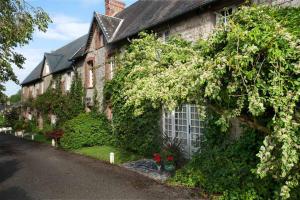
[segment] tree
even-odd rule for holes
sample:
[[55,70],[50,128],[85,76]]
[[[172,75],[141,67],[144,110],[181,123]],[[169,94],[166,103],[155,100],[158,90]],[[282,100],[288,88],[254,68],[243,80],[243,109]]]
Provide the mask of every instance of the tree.
[[15,94],[10,96],[9,99],[10,103],[12,104],[17,103],[21,101],[21,90],[20,90]]
[[23,0],[0,0],[0,64],[1,68],[0,77],[0,96],[3,96],[3,92],[5,89],[4,83],[11,80],[18,84],[18,80],[13,70],[13,65],[21,69],[26,59],[20,54],[16,52],[15,48],[21,46],[26,45],[32,38],[33,33],[36,28],[41,31],[45,32],[48,27],[48,23],[51,21],[48,15],[40,8],[35,8]]
[[[261,159],[255,173],[262,178],[272,177],[280,189],[277,193],[277,198],[287,199],[300,180],[300,144],[299,127],[300,65],[299,61],[300,55],[299,46],[300,8],[284,8],[261,6],[248,7],[242,6],[237,12],[233,14],[228,24],[219,26],[208,40],[201,40],[194,44],[175,37],[164,43],[151,34],[142,33],[138,39],[133,40],[123,57],[121,64],[122,68],[132,68],[126,79],[125,87],[120,93],[126,101],[127,105],[134,106],[136,115],[142,114],[145,110],[145,105],[151,104],[156,108],[163,106],[171,110],[183,103],[195,103],[199,105],[201,117],[205,117],[207,107],[221,116],[216,122],[224,132],[228,130],[230,119],[238,118],[240,122],[260,132],[265,137],[263,145],[257,155]],[[292,19],[289,13],[294,13]]]

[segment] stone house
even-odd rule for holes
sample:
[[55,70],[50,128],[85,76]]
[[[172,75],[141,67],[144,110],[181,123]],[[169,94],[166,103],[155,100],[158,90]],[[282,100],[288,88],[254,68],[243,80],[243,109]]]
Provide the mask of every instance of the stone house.
[[[77,48],[73,55],[69,54],[64,56],[72,63],[67,67],[62,67],[63,70],[53,70],[56,62],[46,61],[52,59],[57,53],[53,53],[50,55],[45,54],[45,58],[29,77],[34,76],[36,79],[28,78],[22,83],[23,89],[23,94],[25,99],[35,89],[42,93],[48,86],[48,76],[52,78],[57,73],[67,75],[71,70],[77,69],[83,80],[86,90],[86,95],[85,100],[87,109],[94,104],[93,97],[97,94],[97,101],[101,110],[107,114],[108,118],[112,118],[111,106],[103,104],[103,89],[106,81],[111,79],[114,73],[115,63],[114,58],[116,54],[121,52],[125,45],[129,43],[131,38],[136,37],[139,32],[145,30],[151,30],[157,33],[163,40],[167,39],[170,35],[179,35],[186,40],[194,42],[200,38],[207,38],[212,32],[217,23],[226,23],[228,17],[234,10],[238,6],[245,2],[244,0],[230,0],[226,1],[212,0],[190,0],[186,1],[178,0],[162,0],[156,1],[140,0],[126,8],[124,3],[119,0],[105,0],[105,15],[95,12],[93,16],[88,34],[79,40],[82,42]],[[163,113],[162,120],[162,126],[163,132],[167,133],[169,137],[176,137],[181,139],[187,155],[190,155],[199,148],[202,131],[202,122],[198,119],[197,107],[194,105],[184,105],[170,113]],[[264,3],[300,6],[300,0],[254,0],[255,3]],[[237,123],[234,123],[233,132],[239,133],[240,129]]]
[[[85,35],[66,45],[50,53],[45,53],[41,61],[34,69],[25,79],[21,84],[22,86],[21,96],[22,102],[32,99],[34,99],[39,95],[43,94],[49,87],[56,87],[54,80],[59,79],[61,84],[62,92],[65,93],[69,91],[71,87],[72,80],[74,76],[74,69],[79,69],[82,65],[79,61],[75,63],[72,59],[80,51],[85,44],[88,37]],[[40,115],[35,111],[28,108],[23,107],[23,111],[22,115],[27,119],[31,120],[33,116],[37,117],[40,125],[42,128],[42,119]],[[51,116],[51,120],[55,118],[55,116]],[[51,113],[48,114],[51,115]]]

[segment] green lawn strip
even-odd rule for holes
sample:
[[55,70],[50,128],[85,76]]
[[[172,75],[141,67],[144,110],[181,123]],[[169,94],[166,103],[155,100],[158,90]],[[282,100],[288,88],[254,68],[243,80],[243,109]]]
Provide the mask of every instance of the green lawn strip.
[[[51,144],[51,140],[47,138],[47,137],[42,134],[35,134],[34,141],[38,142],[43,143]],[[31,135],[30,138],[31,140]]]
[[128,152],[127,152],[124,150],[117,148],[109,146],[95,146],[93,147],[85,147],[80,149],[74,150],[72,151],[74,152],[83,155],[95,158],[101,160],[109,162],[109,157],[111,152],[115,153],[115,164],[121,164],[123,163],[132,161],[137,160],[141,158],[142,157]]

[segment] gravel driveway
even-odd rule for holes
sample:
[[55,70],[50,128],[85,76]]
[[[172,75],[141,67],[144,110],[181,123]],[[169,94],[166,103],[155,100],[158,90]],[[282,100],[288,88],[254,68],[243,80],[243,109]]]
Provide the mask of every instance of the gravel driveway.
[[183,189],[168,187],[138,174],[117,166],[113,166],[94,159],[88,158],[53,148],[45,144],[41,144],[1,134],[0,137],[0,199],[3,200],[7,199],[11,200],[18,199],[22,200],[41,199],[138,199],[188,199],[192,197],[190,191]]

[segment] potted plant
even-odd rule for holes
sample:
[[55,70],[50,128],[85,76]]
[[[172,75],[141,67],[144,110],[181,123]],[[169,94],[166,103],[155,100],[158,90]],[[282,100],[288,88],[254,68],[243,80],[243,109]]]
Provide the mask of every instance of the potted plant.
[[173,155],[170,155],[166,156],[166,159],[164,163],[164,167],[165,171],[169,172],[170,173],[171,173],[175,170],[174,157]]
[[158,171],[162,170],[161,169],[162,163],[162,159],[160,154],[159,153],[155,153],[153,156],[153,160],[155,161]]

